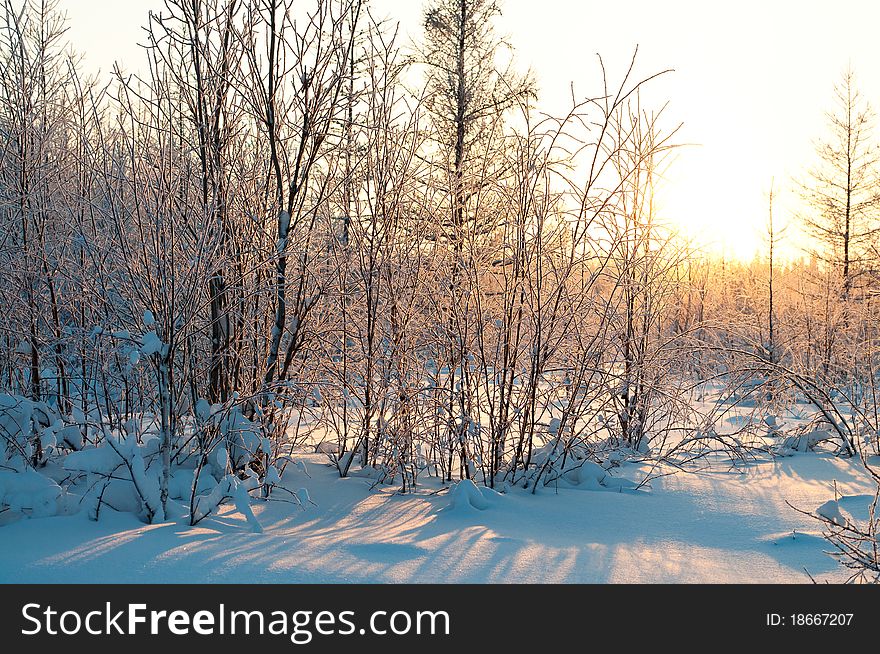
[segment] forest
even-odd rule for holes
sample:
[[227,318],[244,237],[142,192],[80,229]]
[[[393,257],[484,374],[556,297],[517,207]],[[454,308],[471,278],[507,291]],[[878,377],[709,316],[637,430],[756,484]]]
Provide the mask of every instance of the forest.
[[[688,506],[722,486],[696,487],[675,499],[675,485],[761,475],[753,492],[782,506],[782,531],[801,548],[785,551],[786,575],[874,583],[880,580],[877,501],[880,490],[880,152],[873,113],[852,68],[827,84],[827,131],[802,136],[817,146],[798,180],[775,179],[773,188],[792,187],[805,208],[797,217],[774,215],[774,190],[767,195],[763,251],[748,262],[714,255],[663,218],[654,197],[674,159],[688,155],[663,90],[671,70],[640,74],[644,55],[635,48],[629,68],[613,75],[599,56],[587,61],[603,82],[557,116],[538,111],[539,86],[493,24],[505,7],[494,0],[425,0],[419,40],[413,44],[364,0],[168,0],[145,20],[142,73],[85,74],[68,34],[63,1],[0,0],[0,538],[3,555],[48,546],[65,531],[81,541],[96,522],[117,537],[168,524],[173,538],[214,530],[223,540],[263,536],[314,518],[344,530],[362,502],[387,501],[357,561],[327,557],[314,564],[335,578],[422,579],[418,574],[376,572],[365,548],[406,529],[410,518],[433,539],[456,533],[465,548],[472,526],[494,511],[510,513],[505,530],[548,510],[571,528],[572,543],[590,542],[592,506],[622,505],[601,515],[605,529],[635,530],[663,497]],[[391,569],[432,552],[428,537],[373,553]],[[495,556],[527,569],[494,526]],[[475,573],[468,579],[517,580],[519,573]],[[780,242],[796,237],[799,256],[780,255]],[[157,559],[180,544],[155,542]],[[0,578],[24,574],[9,562]]]

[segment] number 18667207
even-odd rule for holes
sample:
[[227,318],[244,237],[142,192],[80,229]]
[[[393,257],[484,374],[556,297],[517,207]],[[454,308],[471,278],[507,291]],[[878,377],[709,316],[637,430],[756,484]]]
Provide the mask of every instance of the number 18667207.
[[823,626],[832,627],[849,626],[852,624],[854,613],[794,613],[786,615],[774,613],[768,613],[766,616],[766,626],[789,626],[802,627]]

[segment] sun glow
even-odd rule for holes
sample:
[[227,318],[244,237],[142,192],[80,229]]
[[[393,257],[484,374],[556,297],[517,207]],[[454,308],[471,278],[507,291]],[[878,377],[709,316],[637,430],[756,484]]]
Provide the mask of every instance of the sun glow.
[[[570,107],[571,99],[601,94],[599,52],[613,82],[620,80],[636,46],[640,49],[635,76],[675,69],[652,84],[649,96],[658,108],[669,102],[665,112],[670,124],[682,124],[677,141],[683,144],[658,191],[663,218],[685,235],[716,254],[749,261],[766,249],[767,192],[773,178],[777,192],[775,214],[780,222],[793,223],[778,249],[787,258],[800,257],[808,243],[793,218],[801,209],[793,181],[814,159],[814,141],[824,133],[824,112],[832,104],[832,86],[848,63],[856,72],[864,95],[880,104],[880,78],[868,76],[876,57],[874,26],[880,21],[880,4],[845,0],[831,13],[823,2],[742,0],[735,12],[723,5],[691,0],[664,1],[634,0],[624,3],[586,3],[567,0],[547,0],[538,8],[528,0],[504,0],[498,30],[508,35],[521,69],[532,68],[540,86],[540,110],[558,114]],[[88,46],[84,61],[89,68],[109,71],[117,60],[128,70],[140,70],[144,58],[139,46],[146,11],[163,9],[163,0],[132,0],[122,3],[82,0],[64,4],[71,20],[71,40]],[[421,39],[422,3],[409,0],[372,0],[372,13],[399,22],[402,41]]]

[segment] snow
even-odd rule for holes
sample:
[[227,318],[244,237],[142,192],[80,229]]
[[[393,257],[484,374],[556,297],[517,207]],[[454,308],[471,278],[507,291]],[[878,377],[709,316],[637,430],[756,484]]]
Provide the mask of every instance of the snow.
[[337,454],[339,450],[338,444],[334,443],[330,441],[322,441],[315,446],[315,452],[321,454]]
[[226,470],[229,464],[228,452],[223,444],[219,444],[212,450],[213,458],[213,464],[217,470]]
[[[173,471],[169,480],[169,496],[173,499],[180,499],[188,502],[190,498],[195,474],[195,470],[178,468]],[[211,491],[216,483],[211,476],[211,468],[210,464],[206,464],[203,468],[199,476],[197,490],[197,494],[206,493]]]
[[209,493],[197,498],[195,514],[199,522],[219,509],[224,499],[229,498],[233,500],[235,508],[246,520],[250,530],[256,533],[262,533],[262,527],[255,515],[250,505],[250,497],[248,493],[248,485],[231,474],[225,476],[220,482],[215,484]]
[[56,431],[54,435],[56,444],[59,443],[63,443],[74,449],[81,447],[82,441],[82,433],[79,425],[69,425]]
[[296,493],[297,499],[304,505],[312,503],[312,501],[308,489],[303,487],[298,489]]
[[32,401],[16,396],[0,394],[0,431],[5,437],[14,438],[23,433],[29,434],[31,429],[31,420],[35,405]]
[[211,406],[209,402],[203,398],[200,398],[197,402],[195,408],[196,415],[198,419],[204,422],[210,419],[212,413]]
[[800,452],[806,452],[812,449],[821,442],[831,439],[831,435],[828,431],[822,430],[815,430],[796,436],[790,436],[786,438],[783,444],[783,450],[792,450]]
[[834,500],[828,500],[816,509],[816,514],[838,526],[846,526],[846,520],[841,512],[838,501]]
[[[283,479],[288,488],[308,487],[308,494],[298,491],[309,510],[304,511],[290,503],[252,500],[253,518],[263,530],[261,535],[233,503],[225,504],[193,528],[185,517],[147,526],[135,516],[103,507],[100,522],[89,521],[84,513],[18,521],[0,528],[0,582],[434,582],[457,583],[535,582],[784,582],[809,583],[805,569],[819,581],[842,581],[847,572],[828,554],[820,523],[786,505],[786,501],[807,512],[834,496],[834,482],[847,511],[866,511],[874,489],[855,461],[823,453],[807,453],[759,462],[728,471],[729,465],[656,478],[649,489],[595,492],[582,487],[542,486],[536,494],[515,486],[503,494],[460,482],[448,490],[431,481],[418,494],[400,495],[395,487],[372,488],[374,481],[362,478],[340,479],[324,455],[307,455],[311,478],[295,465],[288,466]],[[638,479],[645,469],[633,464],[622,464],[613,479]],[[469,499],[463,510],[445,510],[457,494]],[[475,491],[486,500],[487,510],[472,508]]]
[[157,335],[155,331],[148,331],[142,337],[142,343],[140,351],[143,356],[149,356],[161,352],[164,345]]
[[238,483],[233,483],[234,477],[229,481],[233,485],[232,492],[232,497],[236,508],[246,519],[251,529],[255,533],[262,533],[263,529],[260,523],[255,516],[250,503],[250,497],[247,492],[247,488],[244,484]]
[[[262,441],[259,431],[259,425],[249,420],[244,416],[239,407],[234,407],[220,423],[220,428],[230,446],[228,450],[229,462],[237,466],[245,459],[256,452]],[[226,462],[218,452],[217,465],[222,468]]]
[[579,486],[583,486],[592,490],[601,490],[608,475],[603,467],[592,461],[588,460],[584,460],[575,463],[569,467],[563,476],[565,480],[574,485]]
[[135,451],[130,461],[131,478],[146,506],[145,508],[151,512],[157,515],[160,522],[163,518],[160,496],[159,478],[155,475],[148,475],[144,458],[139,451]]
[[20,472],[0,470],[0,506],[7,505],[11,511],[20,513],[27,512],[36,517],[42,517],[54,515],[57,510],[57,501],[62,493],[60,486],[51,479],[32,470],[27,470]]
[[110,447],[91,447],[69,454],[65,459],[64,464],[64,468],[71,471],[110,475],[122,462],[118,454]]
[[450,500],[448,508],[452,510],[477,510],[482,511],[488,508],[489,504],[480,489],[469,478],[456,483],[450,494]]

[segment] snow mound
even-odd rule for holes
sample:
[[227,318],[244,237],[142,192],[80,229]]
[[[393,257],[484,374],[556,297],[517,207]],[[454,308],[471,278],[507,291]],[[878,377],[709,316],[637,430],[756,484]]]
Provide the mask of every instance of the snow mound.
[[0,506],[7,506],[10,510],[18,512],[29,512],[35,517],[43,517],[55,515],[58,510],[57,502],[62,493],[60,486],[53,480],[32,470],[27,470],[20,472],[0,470]]
[[847,522],[840,509],[839,503],[835,500],[829,500],[816,509],[816,514],[820,517],[825,519],[838,526],[845,526]]
[[87,493],[90,519],[97,519],[101,503],[106,501],[109,506],[118,510],[130,511],[136,506],[140,507],[137,512],[151,521],[164,519],[160,493],[160,468],[157,456],[159,445],[158,439],[153,438],[139,446],[133,436],[118,440],[108,440],[100,446],[91,446],[69,454],[63,462],[63,470],[86,474],[88,484],[91,490]]
[[63,462],[64,469],[69,471],[108,475],[112,474],[123,465],[123,461],[117,452],[110,446],[99,447],[91,446],[79,451],[69,454]]
[[868,494],[844,495],[838,498],[839,505],[848,516],[861,521],[866,521],[870,519],[870,510],[875,498],[874,493]]
[[[193,489],[193,485],[195,481],[195,470],[178,468],[172,471],[169,481],[168,489],[169,495],[172,499],[189,500]],[[195,491],[196,495],[210,492],[216,484],[212,476],[210,464],[206,464],[200,473]]]
[[607,471],[599,464],[587,459],[585,459],[574,464],[564,473],[563,478],[569,483],[576,486],[594,490],[601,490],[607,477]]
[[486,496],[482,490],[476,486],[472,480],[466,479],[457,483],[452,489],[448,506],[448,510],[460,511],[485,510],[489,508],[490,504]]

